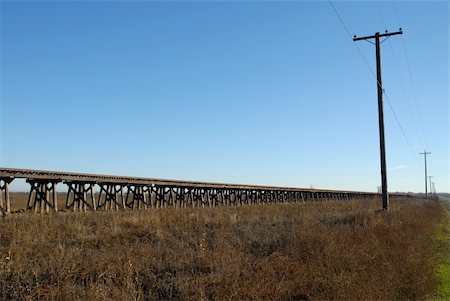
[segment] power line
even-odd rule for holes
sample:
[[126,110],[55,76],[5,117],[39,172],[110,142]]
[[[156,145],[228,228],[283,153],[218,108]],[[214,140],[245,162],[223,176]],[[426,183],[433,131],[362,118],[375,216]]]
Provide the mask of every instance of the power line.
[[396,55],[393,48],[392,44],[389,39],[389,44],[392,55],[394,59],[394,63],[400,83],[400,85],[402,89],[403,97],[407,106],[409,115],[410,115],[414,128],[416,132],[418,131],[418,127],[414,117],[413,111],[412,111],[409,99],[407,96],[406,90],[403,78],[401,75],[400,69],[398,64]]
[[[427,140],[426,138],[421,111],[418,103],[417,96],[414,79],[413,79],[411,67],[409,60],[409,58],[404,37],[403,36],[401,37],[402,41],[403,51],[404,51],[409,77],[409,78],[411,85],[413,97],[419,121],[420,129],[422,137],[423,142],[425,145]],[[396,1],[394,0],[393,3],[394,10],[397,21],[399,26],[401,27],[401,23],[400,20]]]
[[[406,135],[406,134],[403,128],[397,115],[394,110],[392,105],[389,100],[385,91],[383,89],[383,93],[386,97],[390,109],[393,114],[398,125],[401,130],[402,134],[406,141],[413,155],[418,163],[418,159],[416,153],[414,151],[410,142]],[[343,19],[339,13],[337,9],[331,0],[329,0],[329,2],[333,9],[335,13],[348,35],[352,40],[353,42],[353,38],[350,32]],[[364,62],[371,73],[373,78],[378,81],[377,77],[369,64],[362,51],[357,43],[353,43],[357,49]],[[390,37],[388,35],[388,37],[386,39]],[[379,81],[378,84],[380,84]]]
[[[401,75],[396,58],[392,45],[391,40],[388,41],[394,60],[394,64],[396,68],[397,73],[399,77],[404,97],[407,104],[408,109],[415,128],[417,131],[417,127],[415,122],[413,116],[409,102],[406,96],[406,91]],[[405,132],[397,115],[395,112],[393,107],[387,95],[383,89],[383,92],[385,96],[391,110],[405,139],[413,155],[418,163],[419,163],[416,153],[413,149],[412,145],[407,137]],[[373,1],[378,13],[378,15],[383,24],[387,33],[387,27],[385,22],[381,11],[377,1]]]
[[[353,40],[353,37],[349,30],[338,11],[335,6],[331,0],[329,0],[329,2],[331,5],[334,11],[341,23],[348,35],[351,40]],[[362,51],[357,43],[353,43],[357,49],[359,53],[369,70],[374,78],[376,79],[376,75],[375,74],[364,55]]]
[[377,1],[373,1],[376,7],[379,17],[381,20],[384,26],[384,28],[387,32],[387,27],[383,17]]
[[394,0],[393,3],[395,15],[397,20],[399,26],[401,23],[399,17],[397,8],[396,1]]
[[352,35],[346,25],[339,13],[334,5],[331,0],[329,0],[329,2],[331,5],[335,13],[340,21],[342,25],[346,31],[350,38],[351,39],[352,39]]
[[386,98],[388,104],[394,116],[401,131],[407,143],[412,154],[416,160],[417,163],[419,163],[418,157],[417,156],[413,149],[412,145],[407,137],[405,132],[400,122],[398,117],[395,112],[387,95],[383,89],[383,93]]

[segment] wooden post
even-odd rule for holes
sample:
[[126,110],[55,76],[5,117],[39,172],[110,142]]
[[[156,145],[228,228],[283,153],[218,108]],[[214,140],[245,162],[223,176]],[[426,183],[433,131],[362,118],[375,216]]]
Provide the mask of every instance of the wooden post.
[[83,210],[83,206],[82,197],[84,194],[84,184],[78,183],[79,187],[78,185],[79,189],[77,194],[78,210],[80,212],[84,211]]
[[[33,190],[34,198],[33,204],[34,209],[34,213],[37,214],[39,208],[38,208],[40,204],[39,202],[39,198],[37,190]],[[36,183],[33,184],[33,185],[34,186]],[[32,187],[35,188],[37,187]]]
[[107,187],[107,192],[105,196],[107,201],[107,208],[108,210],[112,210],[113,208],[112,200],[111,197],[113,196],[114,190],[113,186],[108,184]]
[[125,210],[125,202],[123,192],[123,187],[125,186],[119,186],[120,188],[119,187],[121,202],[123,210],[124,208]]
[[69,207],[69,202],[72,188],[71,184],[66,182],[66,183],[68,186],[68,190],[66,196],[65,209],[68,209]]
[[38,183],[39,189],[38,193],[39,195],[40,209],[40,213],[43,214],[45,209],[45,204],[46,206],[44,199],[46,195],[46,187],[44,187],[42,183]]
[[[28,198],[27,206],[27,210],[30,210],[31,208],[31,202],[33,189],[31,188],[30,187],[30,192]],[[30,184],[32,185],[31,182]]]
[[54,211],[57,212],[58,212],[57,194],[56,189],[56,182],[52,182],[52,191],[53,195]]
[[9,182],[8,180],[4,180],[5,184],[4,183],[4,188],[6,207],[6,213],[10,213],[11,211],[11,207],[9,195]]
[[211,203],[211,199],[210,192],[209,188],[206,188],[205,191],[207,202],[208,206],[211,207],[212,207]]
[[152,198],[152,193],[153,189],[152,186],[148,186],[147,188],[148,194],[148,203],[150,208],[154,208],[154,206]]
[[2,189],[3,189],[2,185],[1,181],[2,183],[2,179],[0,177],[0,211],[4,212],[3,211],[4,205],[2,194]]
[[173,194],[173,188],[171,187],[167,187],[167,189],[166,194],[168,195],[167,202],[167,206],[172,206],[174,205]]
[[46,183],[43,184],[45,191],[45,210],[48,215],[49,211],[49,198],[50,194],[49,194],[50,192],[48,186],[48,184]]
[[114,196],[113,200],[115,204],[115,208],[117,212],[119,209],[118,201],[119,197],[119,192],[116,185],[114,185]]
[[83,211],[86,212],[87,210],[87,203],[86,205],[87,199],[87,195],[86,191],[85,184],[82,184],[82,193],[81,197],[82,195],[81,201],[83,204]]
[[[142,206],[141,201],[141,190],[140,192],[141,187],[139,186],[135,186],[135,189],[133,199],[133,209],[135,209],[137,207],[138,210],[140,210]],[[137,204],[134,203],[138,202],[137,203]]]
[[77,191],[79,191],[79,184],[77,183],[73,183],[73,187],[72,204],[72,211],[75,212],[78,210],[78,198]]
[[148,208],[147,204],[146,195],[145,187],[143,185],[142,190],[142,198],[144,205],[143,203],[144,209],[145,210],[149,209]]
[[97,209],[95,198],[94,188],[94,184],[91,184],[90,188],[91,196],[92,203],[93,209],[93,211],[96,211]]

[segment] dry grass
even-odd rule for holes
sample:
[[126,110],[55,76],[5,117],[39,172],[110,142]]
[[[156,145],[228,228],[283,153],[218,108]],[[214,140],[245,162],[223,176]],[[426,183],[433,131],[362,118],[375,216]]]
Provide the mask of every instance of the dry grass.
[[16,214],[0,220],[0,300],[323,300],[327,299],[350,300],[388,300],[425,299],[429,297],[435,285],[433,278],[433,222],[443,214],[437,202],[406,199],[394,202],[392,212],[388,214],[377,211],[378,203],[365,201],[341,203],[326,203],[209,208],[175,209],[169,208],[146,211],[67,213],[44,215]]
[[[10,194],[10,198],[11,208],[12,212],[23,211],[26,209],[28,200],[29,193],[27,192],[16,192]],[[57,198],[58,208],[62,209],[65,207],[65,203],[67,195],[66,193],[62,192],[58,192],[57,194]],[[95,195],[98,197],[98,194]]]

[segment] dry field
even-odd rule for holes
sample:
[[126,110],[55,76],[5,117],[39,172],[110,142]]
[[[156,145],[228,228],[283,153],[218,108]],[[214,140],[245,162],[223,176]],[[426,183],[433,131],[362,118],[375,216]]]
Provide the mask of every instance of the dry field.
[[435,277],[436,263],[435,257],[437,246],[434,237],[436,226],[446,215],[441,204],[434,200],[403,199],[392,201],[392,211],[388,214],[376,210],[381,206],[378,202],[361,201],[282,205],[251,205],[235,207],[176,209],[171,208],[136,211],[69,213],[38,215],[18,213],[0,219],[0,300],[331,300],[386,300],[431,299],[438,284]]

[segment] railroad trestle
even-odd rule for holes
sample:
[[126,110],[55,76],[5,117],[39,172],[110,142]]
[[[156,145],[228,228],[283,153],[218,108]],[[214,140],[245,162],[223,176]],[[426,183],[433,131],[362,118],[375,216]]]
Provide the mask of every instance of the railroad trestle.
[[[236,206],[253,204],[293,203],[336,201],[346,201],[354,199],[371,199],[379,197],[378,193],[364,192],[327,190],[266,186],[212,183],[115,176],[90,174],[4,168],[0,168],[0,213],[6,214],[11,212],[11,202],[9,196],[9,186],[14,179],[23,177],[30,186],[30,188],[26,210],[37,213],[45,213],[63,211],[125,210],[131,209],[142,210],[156,208],[173,207],[177,208],[196,207]],[[58,195],[64,194],[56,191],[58,183],[66,187],[65,194],[66,199],[63,208],[59,208]]]

